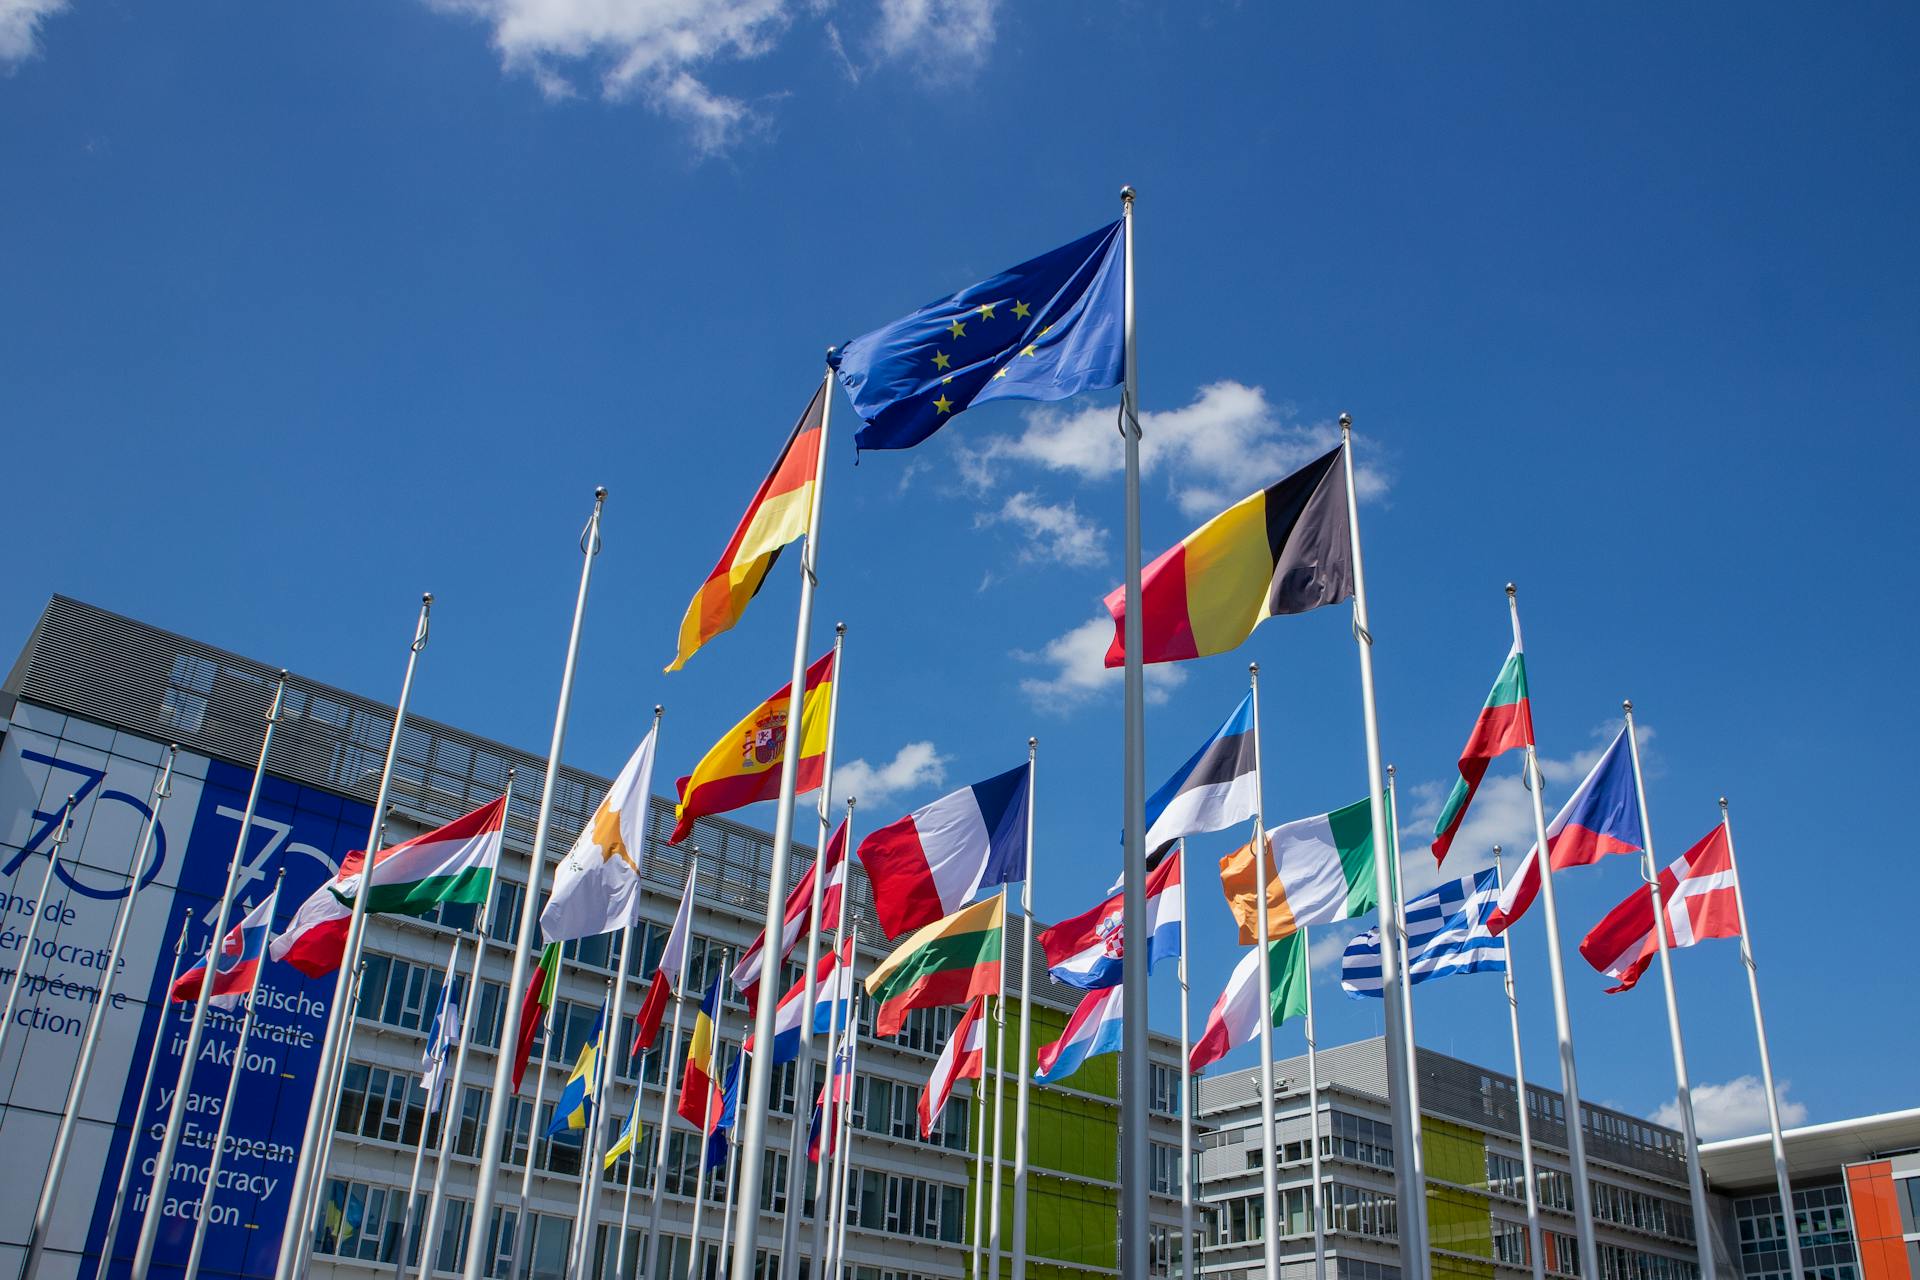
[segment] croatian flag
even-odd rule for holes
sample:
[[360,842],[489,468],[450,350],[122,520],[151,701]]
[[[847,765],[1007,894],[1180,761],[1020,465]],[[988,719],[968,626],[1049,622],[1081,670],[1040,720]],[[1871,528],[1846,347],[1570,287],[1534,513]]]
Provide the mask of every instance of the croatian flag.
[[[854,984],[850,958],[855,939],[848,938],[840,953],[829,952],[820,957],[816,967],[813,1029],[817,1034],[828,1030],[838,1011],[839,1022],[844,1026]],[[782,998],[775,1012],[772,1064],[776,1066],[798,1060],[802,1027],[806,1017],[806,980],[804,974]],[[753,1052],[753,1037],[749,1035],[745,1046],[747,1052]]]
[[[1622,729],[1595,766],[1546,830],[1554,871],[1590,864],[1607,855],[1640,852],[1644,843],[1626,728]],[[1487,920],[1487,932],[1498,937],[1528,909],[1539,889],[1540,871],[1536,844],[1504,887],[1498,904]]]
[[1027,835],[1030,765],[1023,766],[950,794],[867,836],[857,851],[872,886],[876,918],[889,939],[949,916],[973,900],[983,890],[1022,880],[1027,875]]
[[1122,986],[1117,985],[1088,993],[1074,1012],[1061,1039],[1042,1048],[1038,1055],[1038,1071],[1034,1078],[1037,1083],[1054,1083],[1072,1075],[1092,1056],[1119,1052],[1122,1044]]
[[[211,1004],[222,1009],[233,1009],[254,988],[270,930],[274,898],[270,896],[230,930],[215,951]],[[170,999],[177,1002],[196,1001],[207,970],[207,961],[203,959],[177,979],[170,992]]]
[[[1116,894],[1089,911],[1040,932],[1038,939],[1044,950],[1051,975],[1064,984],[1085,990],[1098,990],[1116,986],[1122,981],[1124,949],[1122,926],[1123,897]],[[1161,959],[1179,956],[1184,903],[1181,856],[1164,858],[1147,880],[1148,965],[1150,973]]]

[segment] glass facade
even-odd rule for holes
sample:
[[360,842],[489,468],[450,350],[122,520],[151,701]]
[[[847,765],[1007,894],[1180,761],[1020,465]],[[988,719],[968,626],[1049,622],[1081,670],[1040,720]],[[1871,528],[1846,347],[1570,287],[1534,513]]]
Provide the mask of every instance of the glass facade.
[[[1845,1186],[1837,1182],[1831,1186],[1794,1189],[1795,1212],[1803,1260],[1808,1276],[1818,1280],[1860,1280]],[[1778,1194],[1743,1197],[1734,1202],[1742,1272],[1746,1280],[1792,1280]]]

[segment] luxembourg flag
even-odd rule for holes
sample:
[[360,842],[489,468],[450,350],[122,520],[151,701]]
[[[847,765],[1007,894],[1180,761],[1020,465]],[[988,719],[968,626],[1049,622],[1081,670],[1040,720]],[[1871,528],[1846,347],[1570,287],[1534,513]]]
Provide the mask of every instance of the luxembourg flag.
[[[1590,864],[1607,855],[1640,852],[1644,841],[1625,726],[1546,830],[1554,871]],[[1529,908],[1540,887],[1539,851],[1536,844],[1504,887],[1498,904],[1487,920],[1487,932],[1498,937]]]
[[1117,1053],[1122,1045],[1122,986],[1116,985],[1088,993],[1074,1012],[1061,1039],[1042,1048],[1038,1055],[1038,1071],[1034,1078],[1037,1083],[1054,1083],[1071,1076],[1093,1055]]
[[[855,939],[848,938],[840,953],[829,952],[820,958],[815,971],[815,995],[813,1030],[817,1033],[826,1032],[838,1004],[843,1024],[853,987],[850,956]],[[775,1014],[772,1064],[776,1066],[797,1060],[806,1008],[806,980],[804,974],[781,999]],[[750,1034],[744,1047],[747,1052],[753,1052],[754,1038]]]
[[[235,1008],[255,986],[261,962],[265,954],[275,898],[271,896],[230,929],[215,954],[211,1004],[224,1010]],[[197,1000],[201,984],[207,972],[207,960],[202,960],[179,977],[170,991],[170,999],[176,1003]]]
[[[1041,931],[1038,939],[1044,950],[1051,976],[1064,984],[1084,990],[1097,990],[1115,986],[1122,980],[1124,949],[1122,930],[1123,897],[1116,894],[1089,911]],[[1148,962],[1150,974],[1160,960],[1178,956],[1184,910],[1182,856],[1165,857],[1149,876],[1147,883]]]
[[982,890],[1023,880],[1027,873],[1027,832],[1030,765],[1023,766],[950,794],[867,836],[857,851],[872,886],[876,918],[889,939],[946,918],[973,900]]

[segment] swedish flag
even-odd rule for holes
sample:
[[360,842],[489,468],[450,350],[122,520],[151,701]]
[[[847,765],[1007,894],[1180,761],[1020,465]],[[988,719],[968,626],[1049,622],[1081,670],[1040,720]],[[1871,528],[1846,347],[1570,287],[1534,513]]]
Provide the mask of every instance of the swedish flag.
[[1085,390],[1116,386],[1124,376],[1124,241],[1119,222],[925,306],[905,318],[850,341],[828,358],[865,425],[855,436],[861,449],[899,449],[917,445],[970,405],[994,399],[1061,400]]
[[583,1045],[573,1070],[555,1104],[552,1122],[546,1136],[550,1138],[571,1130],[584,1130],[590,1122],[593,1108],[593,1094],[598,1083],[596,1066],[603,1050],[604,1028],[606,1013],[604,1004],[587,1043]]

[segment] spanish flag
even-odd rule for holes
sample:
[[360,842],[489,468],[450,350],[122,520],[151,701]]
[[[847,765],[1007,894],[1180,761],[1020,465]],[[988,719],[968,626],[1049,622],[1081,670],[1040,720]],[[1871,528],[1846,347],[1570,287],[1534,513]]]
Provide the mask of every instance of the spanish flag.
[[[790,683],[752,711],[712,747],[690,775],[677,780],[676,824],[668,843],[677,845],[691,832],[696,818],[735,810],[752,803],[779,798],[779,768],[789,741]],[[828,708],[834,675],[834,653],[830,651],[808,668],[804,689],[795,795],[810,791],[820,786],[827,735]]]
[[714,1078],[717,1061],[718,1041],[716,1024],[720,1000],[720,990],[724,975],[716,974],[699,1007],[689,1044],[677,1112],[703,1133],[708,1132],[708,1121],[717,1110],[719,1104]]
[[770,472],[761,483],[721,557],[689,605],[680,627],[677,656],[665,671],[677,671],[703,644],[734,626],[760,588],[783,546],[806,534],[816,491],[826,390],[824,381],[794,428]]
[[[1266,618],[1304,612],[1351,597],[1353,586],[1350,522],[1346,492],[1346,453],[1343,445],[1274,485],[1233,505],[1154,560],[1143,573],[1143,663],[1177,661],[1226,652],[1236,647]],[[1104,662],[1110,668],[1124,664],[1125,586],[1111,591],[1104,602],[1115,623],[1115,636]]]

